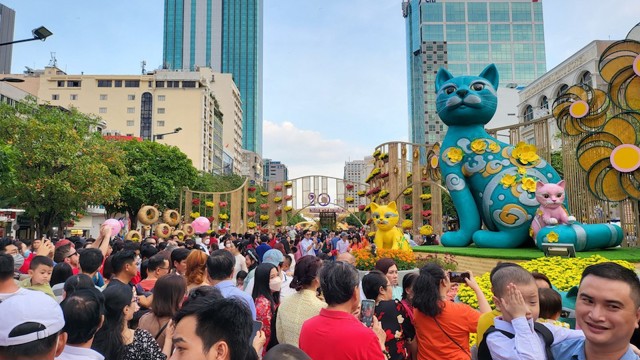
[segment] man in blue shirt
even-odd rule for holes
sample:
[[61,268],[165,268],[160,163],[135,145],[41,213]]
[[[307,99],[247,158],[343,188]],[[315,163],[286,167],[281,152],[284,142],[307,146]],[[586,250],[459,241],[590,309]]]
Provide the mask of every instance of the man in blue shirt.
[[207,271],[207,275],[209,283],[219,289],[223,296],[226,298],[234,297],[245,303],[251,311],[253,320],[256,320],[256,310],[254,301],[251,296],[236,287],[235,279],[232,278],[235,264],[235,258],[229,251],[223,250],[214,250],[208,258],[206,263]]
[[256,247],[256,251],[258,255],[260,261],[262,264],[264,254],[269,250],[273,248],[268,244],[269,240],[269,236],[265,234],[261,234],[263,235],[260,235],[260,240],[261,244]]
[[634,353],[629,344],[632,335],[640,320],[640,281],[633,271],[612,262],[607,262],[589,266],[583,271],[576,302],[576,322],[583,331],[585,338],[567,340],[551,347],[555,359],[589,360],[600,359],[617,360],[636,360],[640,357]]

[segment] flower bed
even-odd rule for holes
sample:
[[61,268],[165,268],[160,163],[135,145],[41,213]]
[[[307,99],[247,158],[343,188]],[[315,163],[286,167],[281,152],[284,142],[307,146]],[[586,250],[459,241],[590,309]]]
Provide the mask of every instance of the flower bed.
[[356,259],[356,267],[360,270],[368,271],[373,270],[376,262],[382,258],[392,258],[395,262],[399,270],[410,270],[415,268],[416,260],[412,251],[393,249],[395,250],[387,249],[378,249],[375,257],[372,253],[370,249],[362,249],[352,252]]
[[[583,271],[587,266],[604,262],[613,261],[598,255],[594,255],[587,258],[574,258],[544,257],[519,264],[529,271],[535,271],[546,275],[555,287],[560,291],[567,291],[573,287],[578,285]],[[468,286],[464,285],[459,288],[458,298],[463,302],[477,308],[478,304],[475,294]],[[491,286],[489,279],[489,273],[486,273],[481,276],[475,276],[477,281],[490,304],[494,307],[492,299]],[[623,266],[635,271],[634,265],[626,261],[618,260],[612,260]]]

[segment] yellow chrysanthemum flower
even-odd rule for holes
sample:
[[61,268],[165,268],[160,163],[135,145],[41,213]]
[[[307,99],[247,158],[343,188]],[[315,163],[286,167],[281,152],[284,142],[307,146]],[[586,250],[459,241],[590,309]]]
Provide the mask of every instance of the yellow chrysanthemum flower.
[[461,161],[463,157],[463,154],[462,149],[455,147],[451,147],[447,152],[447,157],[451,163],[457,163]]
[[526,173],[526,168],[522,167],[518,167],[518,174],[522,175],[526,175],[527,171]]
[[513,175],[509,174],[505,174],[500,181],[501,184],[506,188],[510,187],[516,183],[516,177]]
[[526,191],[533,193],[536,191],[536,180],[530,177],[523,177],[522,180],[522,188]]
[[470,146],[472,151],[478,154],[482,154],[486,151],[487,145],[486,141],[483,139],[477,139],[472,142]]
[[547,234],[546,239],[549,243],[555,243],[559,241],[559,236],[556,232],[552,231]]

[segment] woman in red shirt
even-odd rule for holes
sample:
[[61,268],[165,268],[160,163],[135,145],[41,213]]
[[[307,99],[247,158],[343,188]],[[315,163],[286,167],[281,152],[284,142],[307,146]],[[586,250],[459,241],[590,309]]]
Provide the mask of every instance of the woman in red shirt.
[[269,263],[262,263],[255,269],[255,275],[254,286],[252,296],[255,302],[256,310],[256,320],[262,322],[262,330],[264,331],[266,339],[262,357],[266,353],[267,347],[271,339],[271,326],[272,320],[275,321],[274,315],[276,308],[280,302],[280,291],[282,283],[282,279],[276,266]]

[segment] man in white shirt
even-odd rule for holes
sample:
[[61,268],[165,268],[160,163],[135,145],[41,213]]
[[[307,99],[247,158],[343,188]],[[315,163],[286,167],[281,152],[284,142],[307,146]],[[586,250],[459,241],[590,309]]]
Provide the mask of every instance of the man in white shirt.
[[316,254],[314,248],[314,242],[311,238],[311,231],[309,230],[305,230],[303,236],[304,236],[302,240],[300,241],[299,245],[301,250],[302,256],[310,255],[315,256]]
[[345,231],[340,234],[340,239],[337,243],[337,248],[338,254],[341,254],[349,251],[349,246],[348,235]]

